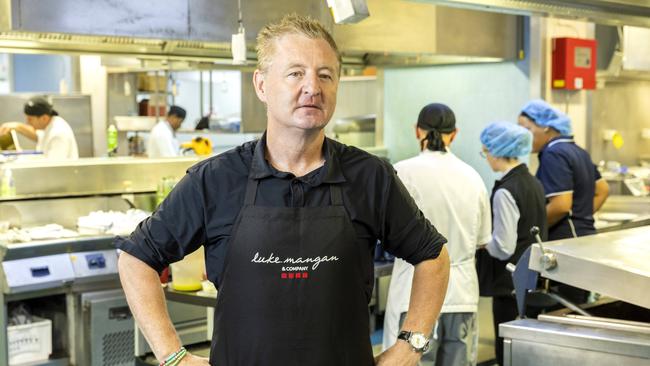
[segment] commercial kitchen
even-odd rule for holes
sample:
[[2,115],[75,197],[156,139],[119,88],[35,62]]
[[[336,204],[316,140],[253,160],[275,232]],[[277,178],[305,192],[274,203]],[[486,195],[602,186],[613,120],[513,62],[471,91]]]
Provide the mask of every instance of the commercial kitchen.
[[[0,365],[161,365],[136,323],[120,283],[115,236],[128,235],[161,204],[190,167],[264,135],[268,114],[253,85],[257,62],[256,37],[264,26],[294,12],[320,21],[332,35],[342,56],[336,108],[324,132],[328,138],[360,149],[393,164],[418,155],[421,149],[413,131],[421,108],[430,103],[444,103],[455,112],[458,135],[450,151],[479,173],[488,193],[499,178],[482,157],[481,131],[492,121],[516,122],[525,103],[541,98],[570,118],[576,144],[586,150],[609,187],[609,197],[594,217],[597,234],[532,244],[517,263],[509,264],[520,315],[533,294],[559,303],[555,310],[501,324],[497,332],[503,339],[503,365],[650,365],[650,19],[650,3],[630,0],[551,1],[447,0],[394,0],[180,1],[0,0],[0,124],[13,123],[0,138]],[[205,254],[202,247],[159,275],[169,314],[185,351],[206,357],[210,352],[218,290],[206,277]],[[25,123],[27,107],[44,100],[71,126],[76,142],[78,159],[51,159],[15,126]],[[369,336],[375,356],[382,351],[383,324],[394,258],[377,243],[374,260],[374,284],[368,307]],[[478,304],[476,364],[496,365],[491,297],[481,297]],[[177,157],[150,157],[152,127],[169,120],[170,106],[182,106],[181,125],[172,132],[177,145]],[[573,304],[547,289],[550,280],[591,292],[586,304]],[[538,168],[538,155],[533,153],[524,159],[533,175]],[[324,267],[329,258],[317,258]]]

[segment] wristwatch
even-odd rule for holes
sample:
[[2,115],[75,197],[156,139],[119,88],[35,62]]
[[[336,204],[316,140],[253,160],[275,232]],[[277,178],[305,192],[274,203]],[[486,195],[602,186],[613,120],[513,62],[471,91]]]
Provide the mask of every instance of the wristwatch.
[[416,332],[405,331],[401,331],[397,338],[405,341],[409,343],[414,351],[419,353],[423,353],[427,351],[429,347],[430,339],[422,333]]

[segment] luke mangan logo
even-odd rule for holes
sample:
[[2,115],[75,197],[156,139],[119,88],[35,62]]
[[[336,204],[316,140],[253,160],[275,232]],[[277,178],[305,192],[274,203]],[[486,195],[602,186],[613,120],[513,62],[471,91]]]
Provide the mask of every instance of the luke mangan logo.
[[257,251],[251,261],[252,263],[263,264],[275,264],[282,265],[282,269],[281,278],[286,279],[305,279],[309,277],[308,272],[309,268],[313,271],[319,267],[321,263],[332,262],[336,262],[340,259],[336,256],[297,257],[299,258],[290,257],[280,258],[272,253],[267,256],[261,256]]

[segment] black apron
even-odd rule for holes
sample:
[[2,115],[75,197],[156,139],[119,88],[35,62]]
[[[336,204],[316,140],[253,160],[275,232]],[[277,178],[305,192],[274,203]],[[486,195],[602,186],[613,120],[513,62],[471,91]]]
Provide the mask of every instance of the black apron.
[[210,360],[212,366],[255,365],[348,365],[361,366],[374,364],[369,336],[368,296],[364,282],[363,263],[368,260],[368,250],[357,243],[355,231],[343,206],[341,191],[338,185],[330,185],[331,206],[319,207],[270,207],[254,206],[259,181],[249,178],[243,207],[233,228],[218,295]]

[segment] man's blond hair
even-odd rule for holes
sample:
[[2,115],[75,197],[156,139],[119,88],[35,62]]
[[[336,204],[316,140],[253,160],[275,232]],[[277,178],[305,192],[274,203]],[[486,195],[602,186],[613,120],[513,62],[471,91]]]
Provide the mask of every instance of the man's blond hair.
[[294,14],[285,15],[279,22],[268,24],[261,29],[257,36],[257,43],[256,47],[258,63],[258,69],[265,72],[270,64],[272,56],[275,52],[275,41],[287,34],[293,34],[302,35],[311,39],[322,39],[326,41],[336,53],[339,65],[339,73],[341,65],[341,56],[334,40],[323,24],[309,16],[304,16],[293,13]]

